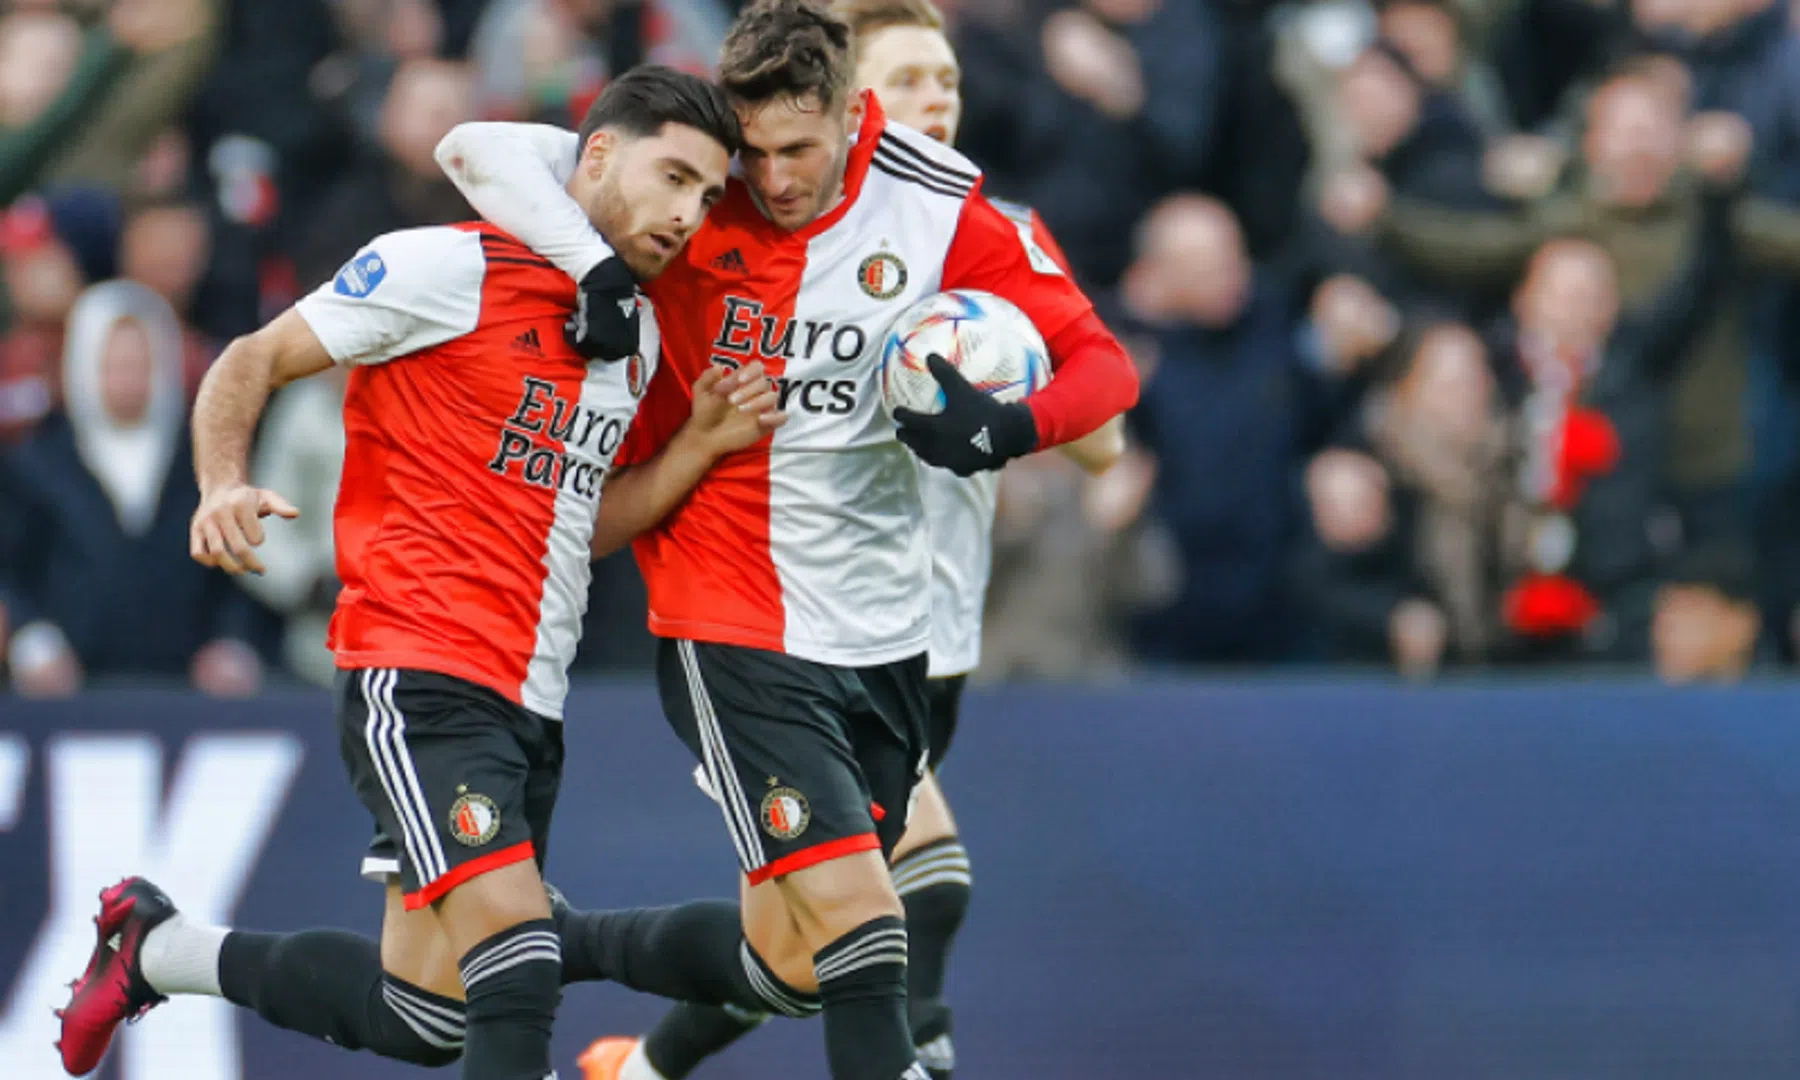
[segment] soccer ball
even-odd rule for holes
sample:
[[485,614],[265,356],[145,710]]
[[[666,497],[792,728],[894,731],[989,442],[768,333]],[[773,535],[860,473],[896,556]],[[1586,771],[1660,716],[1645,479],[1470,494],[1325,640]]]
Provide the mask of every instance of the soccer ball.
[[1046,346],[1038,330],[1018,307],[994,294],[970,290],[954,290],[925,297],[903,312],[889,328],[880,353],[880,379],[884,402],[890,413],[899,406],[923,413],[941,412],[945,397],[927,365],[927,356],[937,354],[954,366],[977,389],[1003,402],[1015,402],[1042,388],[1050,379],[1051,370]]

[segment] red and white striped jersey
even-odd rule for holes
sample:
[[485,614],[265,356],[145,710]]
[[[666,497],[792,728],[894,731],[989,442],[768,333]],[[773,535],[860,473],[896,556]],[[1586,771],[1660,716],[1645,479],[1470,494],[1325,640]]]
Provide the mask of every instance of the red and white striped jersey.
[[689,386],[707,365],[761,361],[779,385],[789,422],[764,443],[719,462],[677,511],[635,543],[649,591],[651,629],[655,634],[772,649],[823,663],[867,666],[925,652],[930,641],[932,561],[913,456],[900,444],[880,400],[876,372],[881,340],[892,320],[918,299],[948,288],[994,291],[1018,304],[1048,338],[1092,309],[1080,292],[1053,264],[1040,266],[1029,238],[979,193],[979,171],[957,152],[903,126],[888,127],[872,96],[848,162],[843,201],[809,226],[789,233],[772,225],[737,179],[686,250],[647,290],[660,310],[682,313],[665,327],[664,362],[620,461],[641,461],[672,435],[690,411]]
[[561,329],[576,299],[571,278],[497,228],[472,224],[400,231],[377,238],[296,308],[336,362],[354,366],[345,400],[346,456],[335,517],[336,560],[343,587],[329,633],[339,668],[413,668],[470,679],[547,718],[560,718],[589,587],[590,542],[603,482],[654,374],[659,353],[656,320],[645,304],[641,352],[623,363],[589,362],[567,346]]

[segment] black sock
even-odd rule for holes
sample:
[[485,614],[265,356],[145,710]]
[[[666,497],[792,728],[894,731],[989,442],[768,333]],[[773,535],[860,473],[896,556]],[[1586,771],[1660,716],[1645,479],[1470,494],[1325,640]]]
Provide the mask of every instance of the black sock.
[[684,1080],[701,1062],[719,1052],[761,1025],[769,1016],[765,1013],[752,1013],[732,1007],[679,1003],[667,1011],[644,1039],[644,1052],[650,1063],[665,1080]]
[[888,916],[869,921],[820,950],[813,959],[823,1005],[827,1055],[833,1080],[925,1080],[926,1074],[917,1059],[907,1023],[906,1002],[907,940],[904,920]]
[[283,935],[234,931],[225,938],[219,958],[220,987],[227,1000],[253,1010],[272,1024],[351,1049],[368,1049],[378,1055],[434,1068],[457,1060],[463,1047],[463,1003],[415,987],[382,972],[379,942],[338,930],[315,930]]
[[970,902],[972,879],[967,851],[954,836],[922,847],[899,860],[892,869],[895,886],[905,907],[909,954],[908,993],[909,1024],[920,1058],[934,1080],[950,1080],[954,1066],[951,1010],[942,998],[948,952]]
[[559,922],[563,944],[563,983],[603,980],[678,1001],[709,1005],[728,1005],[755,1012],[779,1012],[800,1017],[818,1012],[818,998],[787,986],[764,965],[743,940],[739,905],[726,901],[696,901],[671,907],[592,912],[570,911]]
[[547,1080],[553,1073],[550,1044],[554,1014],[560,1002],[561,959],[558,939],[551,919],[529,920],[485,939],[462,956],[460,969],[467,996],[465,1042],[462,1073],[463,1080]]

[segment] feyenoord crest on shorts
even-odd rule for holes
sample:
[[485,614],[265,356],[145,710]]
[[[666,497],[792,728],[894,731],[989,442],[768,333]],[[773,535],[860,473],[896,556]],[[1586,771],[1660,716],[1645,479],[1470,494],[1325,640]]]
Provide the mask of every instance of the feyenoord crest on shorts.
[[457,841],[467,846],[480,846],[492,840],[500,828],[500,813],[494,801],[486,796],[464,790],[452,805],[449,815],[450,831]]
[[811,819],[811,811],[808,801],[802,793],[791,787],[779,786],[771,788],[761,802],[760,815],[764,829],[777,839],[790,840],[795,839],[805,831]]

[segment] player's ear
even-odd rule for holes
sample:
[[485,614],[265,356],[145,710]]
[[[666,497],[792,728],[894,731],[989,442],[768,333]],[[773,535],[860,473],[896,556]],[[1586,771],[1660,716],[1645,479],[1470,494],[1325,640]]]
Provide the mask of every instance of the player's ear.
[[846,105],[846,126],[848,130],[859,130],[866,108],[866,101],[871,91],[864,89],[850,91]]
[[597,179],[603,171],[607,160],[616,147],[618,139],[615,132],[602,129],[593,132],[583,150],[579,165],[581,169],[590,171],[591,175]]

